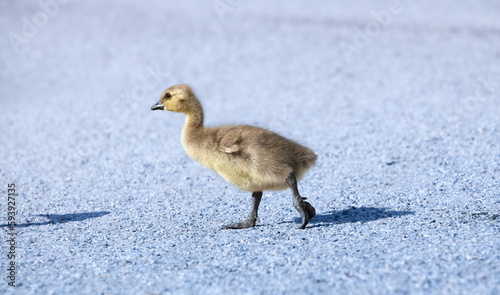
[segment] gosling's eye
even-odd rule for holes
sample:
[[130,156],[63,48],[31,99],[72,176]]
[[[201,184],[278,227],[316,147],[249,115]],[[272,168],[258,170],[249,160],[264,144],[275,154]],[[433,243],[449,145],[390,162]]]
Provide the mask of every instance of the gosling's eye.
[[169,93],[168,92],[165,96],[166,100],[167,99],[171,98],[171,94]]

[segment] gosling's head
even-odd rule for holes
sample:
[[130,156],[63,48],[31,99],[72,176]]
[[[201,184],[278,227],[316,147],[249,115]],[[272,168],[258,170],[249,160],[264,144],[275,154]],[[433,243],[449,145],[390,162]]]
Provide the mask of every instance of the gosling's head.
[[178,85],[172,86],[164,91],[160,100],[156,104],[151,107],[151,110],[166,110],[176,112],[188,113],[194,109],[195,107],[199,106],[199,102],[194,94],[192,90],[188,85],[184,84],[180,84]]

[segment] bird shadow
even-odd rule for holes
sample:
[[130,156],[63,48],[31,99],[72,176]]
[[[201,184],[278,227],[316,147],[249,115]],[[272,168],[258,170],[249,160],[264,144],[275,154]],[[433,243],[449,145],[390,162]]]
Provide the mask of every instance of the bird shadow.
[[[308,227],[315,227],[328,226],[334,224],[352,223],[359,222],[364,223],[386,218],[398,217],[416,213],[413,211],[401,211],[389,210],[388,208],[366,207],[351,207],[351,208],[339,211],[332,211],[321,214],[317,214],[309,223]],[[294,218],[294,222],[300,224],[303,220],[300,218]]]
[[[109,211],[102,211],[98,212],[87,212],[83,213],[63,214],[46,214],[32,215],[34,216],[47,218],[49,220],[42,222],[29,222],[15,225],[16,228],[21,228],[33,226],[40,226],[52,224],[59,224],[78,221],[82,221],[87,219],[101,217],[110,213]],[[2,224],[0,227],[9,227],[9,224]]]

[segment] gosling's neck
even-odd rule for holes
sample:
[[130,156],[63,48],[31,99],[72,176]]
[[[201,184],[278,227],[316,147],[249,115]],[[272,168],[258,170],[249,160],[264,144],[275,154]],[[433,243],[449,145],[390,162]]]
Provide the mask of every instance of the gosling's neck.
[[184,144],[185,143],[196,141],[196,139],[199,139],[198,133],[203,130],[204,126],[203,127],[204,121],[204,115],[202,107],[199,101],[194,101],[190,110],[185,112],[186,116],[186,120],[183,128],[182,135]]

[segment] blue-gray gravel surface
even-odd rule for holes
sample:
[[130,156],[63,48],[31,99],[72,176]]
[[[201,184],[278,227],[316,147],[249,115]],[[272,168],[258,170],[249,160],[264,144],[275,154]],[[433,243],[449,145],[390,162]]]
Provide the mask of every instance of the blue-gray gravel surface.
[[[0,0],[0,109],[1,241],[0,294],[21,294],[500,294],[500,4],[495,0],[435,1],[384,0],[362,1],[182,1],[18,1]],[[297,229],[301,220],[292,205],[291,191],[264,192],[257,227],[244,230],[221,230],[221,225],[244,218],[251,206],[251,197],[188,157],[179,142],[184,115],[149,110],[167,86],[189,82],[204,105],[207,125],[242,123],[265,127],[312,148],[320,158],[298,186],[318,212],[306,230]],[[8,285],[7,184],[16,184],[16,289]]]

